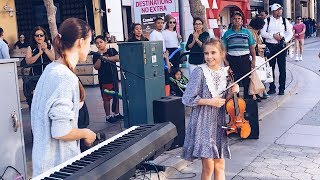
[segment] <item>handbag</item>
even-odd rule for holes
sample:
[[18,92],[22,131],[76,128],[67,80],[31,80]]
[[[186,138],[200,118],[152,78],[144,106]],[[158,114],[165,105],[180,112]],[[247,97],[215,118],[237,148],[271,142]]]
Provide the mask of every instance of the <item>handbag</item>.
[[266,77],[267,77],[265,81],[263,82],[266,83],[270,83],[274,81],[273,77],[273,73],[272,68],[269,64],[270,63],[266,63]]

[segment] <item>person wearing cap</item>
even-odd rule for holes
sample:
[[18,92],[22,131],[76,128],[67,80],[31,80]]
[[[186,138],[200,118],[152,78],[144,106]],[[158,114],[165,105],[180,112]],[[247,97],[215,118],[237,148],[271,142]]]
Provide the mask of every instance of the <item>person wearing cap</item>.
[[[272,15],[265,20],[265,25],[261,31],[261,35],[265,40],[267,46],[270,51],[268,58],[272,57],[274,55],[283,49],[286,45],[293,37],[292,25],[290,23],[287,19],[282,17],[283,9],[280,4],[274,3],[271,7]],[[279,95],[284,95],[286,79],[286,61],[287,49],[268,62],[272,68],[274,80],[275,80],[274,71],[276,62],[278,64],[279,72]],[[276,94],[276,87],[274,81],[270,83],[268,94]]]
[[14,45],[14,47],[17,49],[26,48],[30,45],[26,42],[25,41],[25,37],[22,33],[19,37],[19,39]]
[[4,38],[4,31],[0,26],[0,59],[9,59],[10,57],[9,52],[9,48],[7,44],[5,43]]
[[[255,41],[253,36],[251,32],[247,29],[243,27],[243,15],[237,11],[232,14],[232,23],[231,28],[226,31],[223,36],[222,39],[227,51],[226,58],[227,60],[227,64],[229,64],[232,71],[233,71],[235,80],[239,79],[246,74],[253,68],[255,67],[256,54],[255,49]],[[248,75],[247,77],[240,81],[240,86],[244,87],[244,98],[252,99],[252,96],[249,96],[248,90],[249,90],[250,79]],[[250,55],[253,58],[250,61]]]

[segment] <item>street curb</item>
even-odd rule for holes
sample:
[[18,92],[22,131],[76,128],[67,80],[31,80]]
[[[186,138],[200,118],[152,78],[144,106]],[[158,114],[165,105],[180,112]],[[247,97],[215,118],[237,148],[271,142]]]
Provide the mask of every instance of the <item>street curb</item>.
[[[279,107],[291,96],[295,94],[299,86],[299,82],[294,78],[295,76],[294,71],[291,70],[293,69],[289,69],[290,73],[291,71],[292,80],[288,86],[286,88],[285,95],[279,96],[281,95],[275,95],[277,96],[273,98],[272,101],[267,103],[269,105],[266,107],[261,108],[263,109],[259,109],[259,119],[263,119],[265,117],[273,111]],[[295,66],[295,64],[289,63],[291,64]]]

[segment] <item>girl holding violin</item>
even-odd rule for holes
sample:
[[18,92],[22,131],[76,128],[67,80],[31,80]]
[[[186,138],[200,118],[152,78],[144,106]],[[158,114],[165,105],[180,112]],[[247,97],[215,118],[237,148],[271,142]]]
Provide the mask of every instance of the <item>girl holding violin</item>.
[[231,155],[225,130],[222,128],[226,123],[226,110],[224,104],[226,103],[226,99],[231,98],[233,93],[239,92],[239,86],[235,85],[230,89],[229,93],[220,94],[227,86],[228,82],[227,80],[229,67],[221,67],[221,63],[225,57],[225,49],[220,40],[216,39],[211,39],[204,43],[203,46],[205,63],[196,68],[191,74],[189,83],[183,96],[182,101],[185,105],[192,107],[192,110],[185,138],[183,150],[183,158],[190,160],[198,158],[202,158],[202,169],[201,180],[211,180],[214,171],[214,180],[225,180],[225,162],[224,158],[231,158]]

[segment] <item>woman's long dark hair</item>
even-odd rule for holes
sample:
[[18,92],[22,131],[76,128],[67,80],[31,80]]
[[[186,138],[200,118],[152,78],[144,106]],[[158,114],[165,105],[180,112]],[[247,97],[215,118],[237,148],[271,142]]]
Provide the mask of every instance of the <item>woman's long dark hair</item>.
[[[74,18],[68,18],[61,24],[58,30],[59,34],[55,37],[53,41],[53,45],[57,55],[62,58],[65,62],[68,68],[74,73],[75,73],[74,67],[72,67],[70,62],[67,58],[66,60],[65,52],[66,50],[71,49],[76,41],[77,40],[82,38],[84,39],[88,38],[89,35],[92,31],[89,25],[84,21],[80,19]],[[84,101],[85,97],[85,93],[84,89],[82,85],[79,80],[80,100]]]
[[43,31],[45,39],[44,42],[46,42],[48,45],[49,48],[50,44],[48,42],[49,39],[47,33],[45,29],[40,26],[36,26],[32,31],[31,33],[30,40],[30,45],[31,49],[33,49],[37,47],[37,43],[34,36],[35,36],[35,32],[39,30]]
[[[142,28],[142,25],[138,23],[133,23],[131,26],[130,30],[131,30],[129,34],[129,39],[135,38],[134,30],[136,26],[141,26]],[[143,35],[142,33],[141,37],[141,41],[147,41],[147,40]]]

